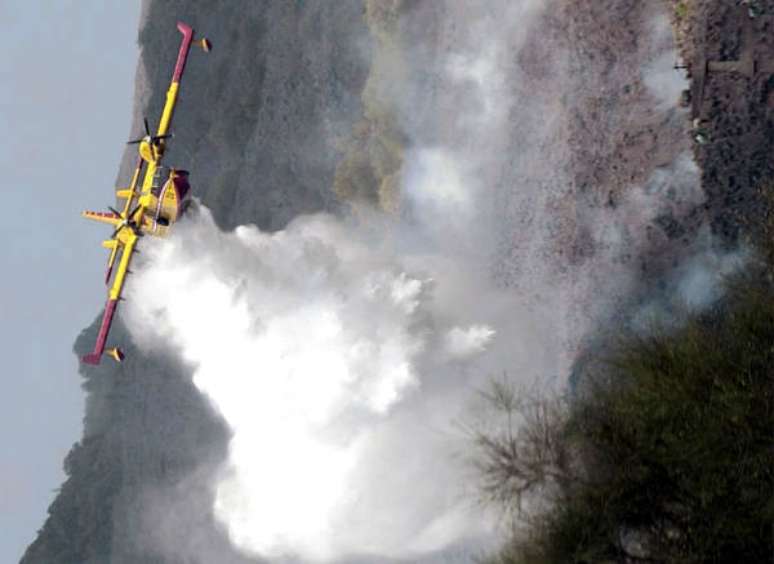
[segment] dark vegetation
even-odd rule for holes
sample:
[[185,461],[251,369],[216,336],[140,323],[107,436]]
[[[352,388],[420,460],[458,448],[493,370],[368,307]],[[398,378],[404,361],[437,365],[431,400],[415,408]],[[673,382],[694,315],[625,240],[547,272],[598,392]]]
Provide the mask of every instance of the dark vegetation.
[[[774,186],[771,155],[772,81],[770,74],[760,72],[748,79],[734,73],[716,74],[706,84],[703,101],[694,109],[715,140],[694,150],[702,171],[702,185],[708,197],[706,209],[714,234],[730,246],[742,241],[758,253],[745,272],[727,281],[725,297],[703,312],[682,311],[671,324],[652,327],[647,335],[632,333],[601,338],[593,359],[580,365],[572,393],[560,399],[521,394],[498,382],[485,394],[491,409],[502,416],[502,428],[473,431],[484,499],[503,508],[515,524],[509,543],[489,560],[493,564],[605,563],[774,563],[774,254]],[[744,11],[736,2],[715,3],[671,0],[683,60],[699,68],[705,61],[735,59],[735,53],[724,54],[722,44],[742,35]],[[761,60],[769,60],[771,19],[759,18],[745,44]],[[761,3],[772,14],[774,5],[767,1]]]
[[[745,275],[728,282],[727,297],[703,314],[686,314],[679,328],[654,328],[648,335],[636,334],[613,338],[605,357],[586,367],[580,383],[571,397],[562,400],[516,399],[518,394],[498,382],[487,395],[489,402],[508,419],[503,431],[474,433],[481,457],[479,463],[485,496],[515,514],[517,526],[510,543],[491,562],[499,564],[633,562],[770,562],[774,556],[774,284],[767,264],[761,264]],[[533,499],[532,509],[524,507],[524,498]]]
[[[767,205],[758,187],[774,178],[774,94],[774,67],[770,63],[774,49],[772,30],[774,23],[774,0],[752,0],[748,2],[707,2],[699,0],[669,0],[682,63],[687,66],[691,79],[690,116],[707,137],[708,143],[695,145],[694,154],[701,171],[709,222],[715,235],[731,242],[750,237],[759,239]],[[734,70],[711,69],[707,65],[720,64],[741,64]],[[763,12],[757,18],[750,18],[749,12],[752,7]],[[744,71],[745,61],[750,61],[750,69]]]

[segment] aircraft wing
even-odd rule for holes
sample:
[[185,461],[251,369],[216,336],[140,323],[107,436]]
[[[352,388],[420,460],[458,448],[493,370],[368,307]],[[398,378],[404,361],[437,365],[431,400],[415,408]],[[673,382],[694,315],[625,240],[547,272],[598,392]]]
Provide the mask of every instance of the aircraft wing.
[[118,303],[120,301],[124,283],[128,272],[128,268],[132,258],[138,238],[133,232],[129,232],[121,249],[121,255],[117,271],[110,289],[95,347],[92,352],[82,357],[83,363],[98,365],[103,354],[107,353],[119,362],[124,358],[123,352],[117,347],[106,349],[106,342]]

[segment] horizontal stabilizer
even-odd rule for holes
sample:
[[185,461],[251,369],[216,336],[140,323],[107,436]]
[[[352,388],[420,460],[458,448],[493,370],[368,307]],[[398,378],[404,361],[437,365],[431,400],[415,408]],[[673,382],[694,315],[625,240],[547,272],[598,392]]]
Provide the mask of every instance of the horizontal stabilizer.
[[138,192],[134,192],[130,189],[120,189],[116,191],[116,196],[121,199],[127,199],[131,197],[139,196]]
[[103,212],[87,211],[83,211],[82,216],[88,219],[116,226],[122,221],[120,216],[112,212]]

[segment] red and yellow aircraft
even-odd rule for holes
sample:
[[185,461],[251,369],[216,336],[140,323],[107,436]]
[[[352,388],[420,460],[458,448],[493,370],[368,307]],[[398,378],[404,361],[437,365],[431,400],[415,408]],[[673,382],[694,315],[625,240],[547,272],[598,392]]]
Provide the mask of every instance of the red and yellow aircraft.
[[[192,45],[198,46],[208,53],[212,44],[206,39],[194,40],[193,28],[179,21],[177,27],[183,36],[172,78],[156,134],[151,134],[147,119],[144,120],[145,136],[128,144],[138,144],[139,157],[129,187],[117,190],[117,198],[125,200],[123,211],[119,212],[111,207],[109,212],[84,211],[82,215],[87,218],[112,225],[114,229],[112,236],[101,244],[110,251],[105,279],[105,284],[110,284],[113,267],[118,259],[118,267],[109,289],[108,298],[94,350],[81,358],[87,364],[99,364],[103,354],[107,354],[120,363],[124,358],[124,354],[119,347],[106,348],[106,341],[127,274],[129,265],[139,238],[145,235],[166,236],[171,226],[184,212],[190,201],[188,177],[187,171],[164,167],[161,163],[167,140],[172,136],[169,131],[187,58]],[[144,168],[146,168],[142,183],[138,191],[138,184]]]

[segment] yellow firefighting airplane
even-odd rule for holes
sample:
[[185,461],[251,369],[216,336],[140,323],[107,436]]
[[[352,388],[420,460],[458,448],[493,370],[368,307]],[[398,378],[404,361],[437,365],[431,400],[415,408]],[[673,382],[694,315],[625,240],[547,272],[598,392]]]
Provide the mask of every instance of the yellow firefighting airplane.
[[[147,119],[144,121],[145,135],[141,138],[128,143],[138,145],[139,157],[129,187],[117,190],[117,198],[126,200],[121,213],[111,207],[109,212],[84,211],[82,215],[87,218],[112,225],[114,229],[112,236],[101,244],[110,251],[105,279],[105,284],[110,284],[113,268],[119,256],[118,267],[109,289],[109,294],[94,350],[81,358],[87,364],[99,364],[103,354],[107,354],[120,363],[125,356],[119,347],[105,348],[108,335],[116,308],[121,295],[130,262],[139,238],[145,235],[166,236],[171,226],[182,215],[190,201],[189,193],[188,172],[162,166],[161,162],[166,146],[166,140],[172,136],[169,131],[183,73],[191,45],[197,46],[209,53],[212,44],[206,39],[193,40],[193,28],[179,21],[176,27],[183,35],[174,72],[156,134],[151,134]],[[147,167],[142,183],[138,192],[138,183],[147,162]]]

